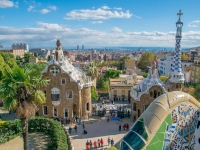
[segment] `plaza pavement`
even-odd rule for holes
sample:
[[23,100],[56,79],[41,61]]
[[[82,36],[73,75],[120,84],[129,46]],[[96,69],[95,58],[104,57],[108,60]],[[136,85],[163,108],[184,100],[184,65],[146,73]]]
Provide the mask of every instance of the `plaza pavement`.
[[[71,136],[73,147],[74,145],[74,150],[85,150],[86,148],[86,143],[87,139],[88,141],[92,140],[93,143],[95,139],[96,141],[101,138],[104,140],[104,147],[102,148],[97,149],[99,150],[103,150],[103,148],[107,148],[109,147],[107,141],[108,137],[113,138],[115,144],[121,140],[123,136],[128,132],[124,131],[123,132],[123,127],[121,131],[119,131],[119,122],[123,126],[124,123],[128,123],[130,127],[133,125],[133,121],[131,119],[127,118],[122,119],[122,121],[110,120],[108,123],[105,117],[102,118],[98,117],[93,117],[88,120],[85,120],[86,124],[85,123],[85,128],[88,133],[87,134],[83,134],[83,129],[82,125],[78,125],[77,134],[75,131],[73,127],[74,127],[74,125],[70,127],[72,127],[72,132],[70,138]],[[67,129],[70,126],[66,126]]]

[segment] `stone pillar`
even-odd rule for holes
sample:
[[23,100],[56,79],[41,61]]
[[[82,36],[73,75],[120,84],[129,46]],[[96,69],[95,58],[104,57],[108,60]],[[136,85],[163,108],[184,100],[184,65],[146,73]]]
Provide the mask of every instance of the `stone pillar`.
[[[92,109],[91,95],[91,91],[90,87],[84,87],[81,91],[82,105],[82,117],[84,118],[88,118],[88,114],[91,115]],[[89,103],[89,107],[90,107],[88,112],[86,109],[86,103]]]

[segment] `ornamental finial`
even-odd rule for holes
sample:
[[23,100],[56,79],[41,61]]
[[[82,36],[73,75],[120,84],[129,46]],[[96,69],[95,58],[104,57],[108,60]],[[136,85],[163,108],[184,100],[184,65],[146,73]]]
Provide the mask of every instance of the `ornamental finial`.
[[178,14],[177,12],[177,14],[179,17],[178,22],[177,20],[176,24],[183,24],[181,20],[181,15],[183,15],[183,14],[180,9]]

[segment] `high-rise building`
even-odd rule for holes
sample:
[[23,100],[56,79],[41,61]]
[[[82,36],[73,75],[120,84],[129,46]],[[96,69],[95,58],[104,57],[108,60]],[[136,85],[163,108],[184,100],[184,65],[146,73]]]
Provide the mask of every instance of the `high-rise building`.
[[19,43],[21,44],[15,43],[12,45],[12,49],[24,49],[26,51],[30,50],[29,49],[29,48],[28,44],[24,43]]
[[79,50],[79,45],[77,45],[77,50]]
[[84,45],[82,45],[82,50],[84,50]]

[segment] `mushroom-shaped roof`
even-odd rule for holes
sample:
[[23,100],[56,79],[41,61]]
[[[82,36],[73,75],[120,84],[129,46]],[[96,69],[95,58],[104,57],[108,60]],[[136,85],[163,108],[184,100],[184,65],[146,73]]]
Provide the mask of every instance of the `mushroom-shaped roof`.
[[61,41],[58,39],[56,43],[57,47],[61,46]]
[[144,149],[148,150],[161,149],[167,150],[168,149],[184,149],[187,147],[196,150],[200,150],[200,144],[198,140],[200,137],[199,132],[200,134],[200,104],[195,98],[188,94],[183,92],[177,91],[172,92],[168,92],[162,95],[152,102],[150,106],[146,109],[140,117],[135,123],[130,130],[124,137],[121,141],[120,146],[120,150],[127,150]]

